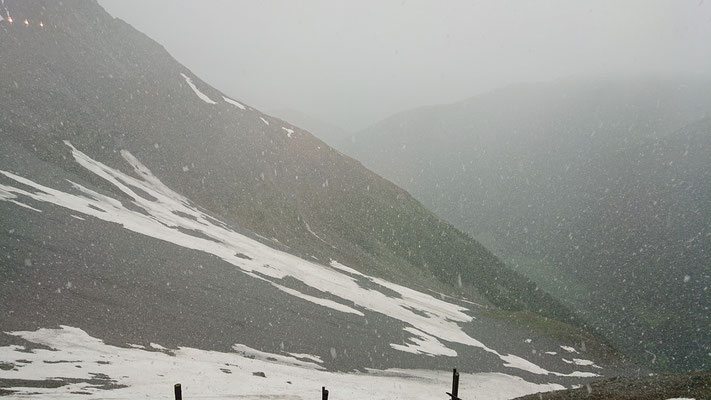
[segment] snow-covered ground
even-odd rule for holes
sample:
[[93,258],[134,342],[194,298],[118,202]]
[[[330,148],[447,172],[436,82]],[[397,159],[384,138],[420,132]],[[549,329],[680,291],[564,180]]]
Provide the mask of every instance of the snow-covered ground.
[[[219,399],[230,398],[253,399],[275,398],[298,399],[318,399],[323,385],[328,388],[332,398],[355,399],[427,399],[444,398],[451,385],[451,371],[439,371],[390,369],[353,373],[338,373],[321,370],[317,357],[304,354],[269,354],[236,344],[235,352],[227,353],[187,348],[168,350],[151,351],[134,346],[127,348],[111,346],[77,328],[63,326],[59,329],[42,329],[31,332],[13,332],[9,334],[52,348],[28,350],[20,346],[0,347],[0,360],[14,365],[12,370],[0,370],[0,379],[61,379],[68,384],[53,388],[11,388],[19,391],[16,395],[38,393],[32,398],[75,398],[79,392],[89,394],[81,397],[89,399],[173,399],[173,384],[180,382],[185,399]],[[468,400],[483,399],[508,399],[532,393],[562,389],[561,385],[529,383],[519,377],[498,373],[461,374],[460,381],[460,396]],[[103,377],[104,382],[125,387],[108,390],[97,387],[96,376]]]

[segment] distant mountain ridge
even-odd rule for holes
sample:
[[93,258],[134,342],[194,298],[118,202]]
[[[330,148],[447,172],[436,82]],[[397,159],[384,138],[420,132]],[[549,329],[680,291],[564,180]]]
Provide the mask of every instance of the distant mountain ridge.
[[586,82],[560,81],[547,84],[516,85],[449,105],[426,107],[395,115],[353,136],[352,144],[343,150],[403,187],[439,215],[486,244],[508,263],[570,304],[623,347],[661,369],[705,368],[710,365],[709,309],[709,253],[708,224],[711,207],[706,183],[710,169],[708,117],[711,113],[710,81],[631,80],[605,80]]

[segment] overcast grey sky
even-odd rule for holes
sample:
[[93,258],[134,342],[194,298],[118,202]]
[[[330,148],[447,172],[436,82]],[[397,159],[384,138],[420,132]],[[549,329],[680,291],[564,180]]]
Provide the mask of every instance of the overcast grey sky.
[[207,82],[237,99],[263,110],[292,108],[354,131],[394,113],[417,106],[452,102],[512,83],[605,74],[711,74],[711,4],[702,0],[518,1],[446,1],[380,0],[366,1],[310,0],[306,1],[150,0],[99,0],[108,11],[164,45],[171,54]]

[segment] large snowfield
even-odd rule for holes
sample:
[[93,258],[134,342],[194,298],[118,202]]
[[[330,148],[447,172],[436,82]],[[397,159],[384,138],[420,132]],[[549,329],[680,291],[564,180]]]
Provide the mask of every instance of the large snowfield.
[[[11,333],[31,342],[47,346],[53,350],[36,349],[29,352],[19,346],[0,347],[0,359],[12,362],[16,367],[12,370],[0,370],[0,379],[51,379],[57,377],[78,381],[56,388],[14,388],[22,391],[16,394],[39,393],[41,398],[75,398],[79,392],[90,394],[81,398],[102,399],[173,398],[173,385],[180,382],[185,399],[221,399],[230,398],[253,399],[275,398],[296,399],[320,399],[322,385],[328,388],[332,399],[425,399],[444,398],[451,387],[451,372],[416,370],[371,370],[365,373],[337,373],[324,371],[309,355],[290,356],[263,353],[244,346],[235,346],[235,353],[225,353],[187,348],[168,351],[158,344],[149,349],[116,347],[107,345],[77,328],[63,327],[59,329],[43,329],[32,332],[15,332]],[[507,399],[531,393],[561,389],[561,385],[529,383],[518,377],[498,373],[461,374],[460,395],[467,399]],[[98,373],[105,375],[126,387],[108,390],[88,382],[96,377]]]

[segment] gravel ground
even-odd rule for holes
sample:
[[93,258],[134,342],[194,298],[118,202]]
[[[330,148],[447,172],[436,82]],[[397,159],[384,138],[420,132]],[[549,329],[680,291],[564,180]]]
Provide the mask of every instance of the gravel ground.
[[685,399],[706,400],[711,399],[711,370],[684,374],[657,375],[648,377],[640,377],[614,378],[589,384],[580,388],[546,393],[536,394],[521,397],[515,400],[575,400],[579,399],[594,400],[650,400]]

